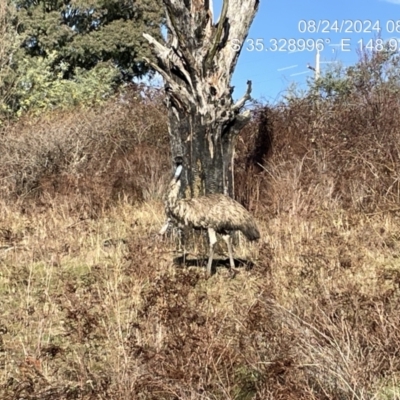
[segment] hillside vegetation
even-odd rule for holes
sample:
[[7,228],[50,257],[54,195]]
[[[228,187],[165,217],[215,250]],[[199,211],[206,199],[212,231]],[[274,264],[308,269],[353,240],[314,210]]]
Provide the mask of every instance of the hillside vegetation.
[[[312,85],[305,95],[292,95],[280,104],[255,108],[253,121],[241,132],[237,145],[235,189],[237,198],[253,212],[261,229],[261,241],[252,245],[241,239],[235,249],[237,259],[247,260],[233,280],[221,261],[216,274],[207,280],[205,271],[206,245],[198,242],[189,249],[193,263],[188,268],[172,261],[176,255],[176,235],[160,238],[157,234],[164,221],[162,198],[171,173],[166,114],[160,92],[138,87],[89,109],[76,108],[34,117],[29,115],[3,125],[0,137],[0,399],[82,399],[277,399],[400,399],[400,261],[400,188],[399,184],[400,102],[398,82],[389,74],[397,59],[380,54],[365,56],[353,70],[330,75]],[[218,251],[226,255],[223,244]]]

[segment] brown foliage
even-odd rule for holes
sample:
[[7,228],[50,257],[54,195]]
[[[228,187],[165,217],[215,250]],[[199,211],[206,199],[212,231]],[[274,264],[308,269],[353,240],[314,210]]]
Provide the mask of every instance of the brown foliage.
[[32,119],[28,116],[18,123],[4,128],[0,140],[0,178],[3,197],[37,197],[44,203],[46,196],[82,196],[89,202],[88,206],[96,213],[120,197],[126,196],[135,202],[162,196],[163,186],[163,171],[168,164],[168,154],[166,118],[161,96],[148,89],[138,87],[111,101],[101,108],[90,110],[79,110],[59,113]]

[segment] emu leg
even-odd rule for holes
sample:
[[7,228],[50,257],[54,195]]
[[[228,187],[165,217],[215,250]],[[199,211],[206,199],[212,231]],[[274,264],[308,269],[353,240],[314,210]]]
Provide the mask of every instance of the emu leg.
[[207,272],[210,277],[212,274],[212,265],[214,250],[214,246],[217,241],[216,234],[216,233],[213,228],[208,228],[209,244],[210,247],[209,256],[207,268]]
[[231,270],[235,269],[235,263],[233,258],[232,245],[231,236],[229,235],[223,235],[223,238],[227,244],[228,251],[229,255],[230,266]]
[[179,232],[179,249],[182,253],[182,257],[183,265],[186,266],[186,236],[187,232],[185,231],[185,227],[180,227]]

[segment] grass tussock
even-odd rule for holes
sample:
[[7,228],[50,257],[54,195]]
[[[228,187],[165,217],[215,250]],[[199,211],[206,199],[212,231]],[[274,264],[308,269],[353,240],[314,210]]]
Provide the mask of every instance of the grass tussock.
[[[188,269],[172,263],[176,250],[175,236],[160,238],[157,234],[164,220],[161,197],[170,172],[164,114],[158,98],[135,99],[134,93],[128,103],[113,103],[105,109],[21,122],[2,132],[0,167],[2,190],[0,209],[0,399],[238,399],[331,399],[386,400],[400,398],[399,308],[400,304],[399,224],[396,209],[398,159],[394,152],[398,131],[392,119],[398,106],[389,95],[382,97],[372,118],[381,123],[379,131],[363,119],[373,115],[360,106],[355,113],[347,103],[322,102],[317,106],[305,98],[284,107],[264,109],[242,133],[238,143],[236,187],[238,198],[255,213],[262,235],[255,245],[240,241],[235,250],[236,257],[251,260],[252,268],[242,268],[233,280],[221,263],[215,276],[207,279],[201,257]],[[198,254],[206,251],[199,245]],[[346,129],[347,141],[341,136]]]

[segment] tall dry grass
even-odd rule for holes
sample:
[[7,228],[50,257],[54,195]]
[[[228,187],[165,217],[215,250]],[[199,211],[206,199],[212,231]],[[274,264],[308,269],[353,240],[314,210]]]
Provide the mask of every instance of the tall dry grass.
[[34,399],[94,398],[133,399],[299,398],[390,399],[398,397],[399,356],[397,344],[399,340],[398,328],[399,276],[396,239],[400,234],[397,222],[388,215],[350,221],[340,208],[322,211],[313,217],[283,213],[265,219],[258,217],[263,238],[253,251],[254,268],[243,270],[232,280],[223,266],[212,279],[207,279],[203,268],[182,269],[172,264],[173,242],[158,239],[157,232],[163,221],[162,205],[158,201],[144,202],[140,205],[123,200],[111,207],[99,217],[83,219],[78,209],[72,209],[67,198],[62,201],[58,198],[50,202],[47,209],[34,209],[28,214],[3,201],[1,209],[1,351],[0,392],[3,399],[29,398]]

